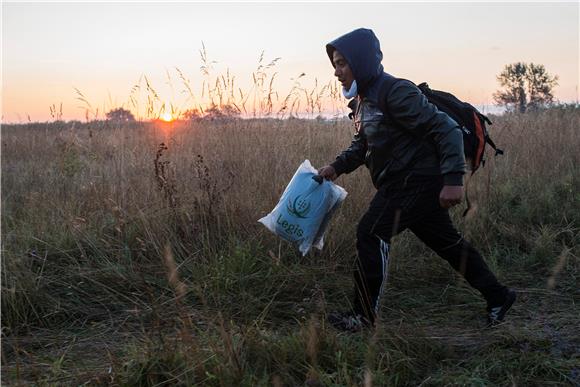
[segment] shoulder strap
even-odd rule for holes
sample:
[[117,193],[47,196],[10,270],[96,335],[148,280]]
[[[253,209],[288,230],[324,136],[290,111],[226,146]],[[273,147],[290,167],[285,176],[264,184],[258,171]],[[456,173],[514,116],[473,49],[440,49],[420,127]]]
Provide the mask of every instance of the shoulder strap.
[[486,134],[485,139],[486,143],[490,145],[495,151],[495,155],[503,155],[504,153],[505,152],[501,149],[497,148],[497,147],[491,138],[487,135]]

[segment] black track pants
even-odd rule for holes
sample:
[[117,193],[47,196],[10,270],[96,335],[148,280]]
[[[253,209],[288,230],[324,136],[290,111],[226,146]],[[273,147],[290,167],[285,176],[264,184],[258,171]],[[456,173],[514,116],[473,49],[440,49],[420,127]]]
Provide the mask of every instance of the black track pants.
[[439,195],[442,188],[442,180],[440,176],[412,176],[405,180],[385,185],[378,190],[369,207],[359,223],[357,231],[357,243],[358,257],[354,275],[355,279],[355,297],[354,310],[374,322],[379,306],[381,294],[387,280],[390,241],[391,237],[408,228],[422,241],[444,259],[448,261],[452,267],[463,275],[469,284],[480,292],[489,304],[494,306],[502,303],[507,289],[499,283],[480,255],[457,231],[453,225],[447,210],[439,206]]

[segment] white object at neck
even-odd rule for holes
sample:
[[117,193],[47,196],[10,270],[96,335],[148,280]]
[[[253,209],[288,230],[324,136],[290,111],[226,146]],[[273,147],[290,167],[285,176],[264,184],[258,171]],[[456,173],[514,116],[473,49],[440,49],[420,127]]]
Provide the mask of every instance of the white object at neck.
[[342,89],[343,96],[348,99],[350,99],[356,96],[357,94],[357,87],[356,80],[353,80],[353,81],[349,90],[347,90],[344,86]]

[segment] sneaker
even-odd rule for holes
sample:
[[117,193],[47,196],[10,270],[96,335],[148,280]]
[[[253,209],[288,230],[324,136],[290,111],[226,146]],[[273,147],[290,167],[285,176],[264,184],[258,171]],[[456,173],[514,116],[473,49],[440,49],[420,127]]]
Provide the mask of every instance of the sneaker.
[[359,332],[364,329],[372,327],[371,322],[365,317],[360,314],[352,312],[334,312],[329,314],[327,318],[328,322],[335,328],[342,331],[353,333]]
[[488,314],[488,327],[496,326],[502,322],[506,314],[512,306],[516,299],[516,293],[513,289],[508,289],[507,291],[505,300],[503,304],[494,307],[488,306],[487,310]]

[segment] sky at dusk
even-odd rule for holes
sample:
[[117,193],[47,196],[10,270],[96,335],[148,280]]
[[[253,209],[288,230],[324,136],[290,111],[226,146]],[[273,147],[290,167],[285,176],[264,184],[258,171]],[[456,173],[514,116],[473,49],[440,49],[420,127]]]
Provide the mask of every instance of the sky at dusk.
[[263,64],[281,57],[268,74],[276,73],[274,87],[280,100],[290,90],[301,72],[300,85],[308,90],[333,80],[333,71],[324,49],[325,44],[337,37],[358,27],[372,28],[382,43],[385,71],[418,82],[428,81],[432,88],[446,90],[475,105],[491,105],[493,92],[499,87],[496,78],[504,65],[520,61],[544,64],[549,73],[559,76],[559,85],[555,90],[555,98],[563,102],[576,102],[578,98],[579,68],[579,6],[577,2],[522,3],[246,3],[30,3],[2,2],[2,122],[51,121],[50,106],[62,104],[63,119],[84,119],[86,104],[77,99],[79,90],[94,110],[105,111],[118,107],[130,108],[131,89],[146,76],[162,101],[184,111],[195,101],[184,90],[176,68],[188,79],[196,101],[203,101],[201,90],[204,78],[201,69],[200,49],[205,45],[209,61],[214,61],[209,78],[229,72],[236,80],[236,89],[250,91],[259,56],[264,53]]

